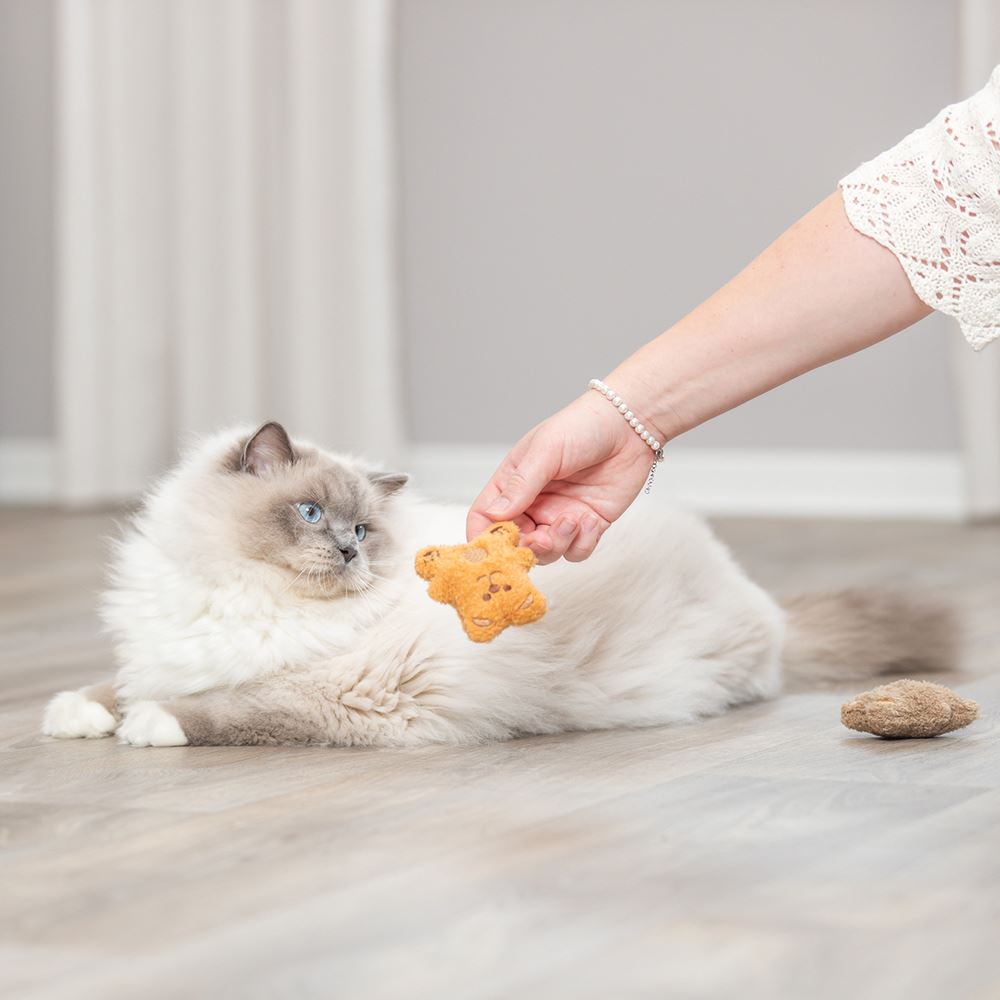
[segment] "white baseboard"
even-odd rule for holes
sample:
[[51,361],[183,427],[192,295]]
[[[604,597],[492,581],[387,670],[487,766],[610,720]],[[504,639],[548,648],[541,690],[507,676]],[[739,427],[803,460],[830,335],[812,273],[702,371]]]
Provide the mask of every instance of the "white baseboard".
[[55,445],[51,439],[39,438],[0,438],[0,504],[48,502],[54,498],[55,488]]
[[[769,449],[676,448],[671,450],[658,470],[653,494],[640,502],[671,502],[709,515],[958,520],[966,515],[961,454],[954,452],[862,451]],[[411,446],[408,465],[418,489],[435,498],[469,503],[503,458],[504,450],[493,446],[427,445]]]
[[[676,448],[670,450],[658,473],[653,494],[641,502],[671,502],[709,515],[958,520],[967,514],[961,454],[953,452],[857,451],[769,449]],[[469,503],[505,455],[502,447],[422,444],[408,448],[406,467],[414,475],[415,486],[430,497]],[[0,438],[0,503],[51,502],[55,496],[54,442],[47,439]]]

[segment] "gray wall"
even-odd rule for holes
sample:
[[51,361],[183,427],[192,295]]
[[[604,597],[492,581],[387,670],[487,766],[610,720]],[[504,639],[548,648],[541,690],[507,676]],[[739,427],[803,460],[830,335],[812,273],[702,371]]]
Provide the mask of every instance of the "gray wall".
[[[712,292],[804,211],[831,191],[839,177],[931,118],[956,92],[956,12],[953,4],[936,0],[766,0],[691,0],[405,0],[399,5],[398,62],[402,228],[402,313],[412,434],[421,442],[509,442]],[[691,445],[949,450],[958,446],[948,359],[955,328],[936,315],[891,341],[785,387],[688,435]]]
[[53,76],[52,6],[49,0],[0,0],[0,437],[47,437],[54,426],[51,372],[53,318],[52,92]]
[[[931,117],[955,93],[955,5],[934,0],[882,0],[878,3],[711,0],[401,0],[398,15],[402,315],[410,428],[418,442],[509,442],[712,291],[856,165]],[[52,144],[52,0],[0,0],[0,437],[49,436],[54,426],[51,380],[53,267]],[[947,343],[957,335],[947,321],[933,317],[898,338],[759,399],[687,436],[692,444],[936,449],[957,447]]]

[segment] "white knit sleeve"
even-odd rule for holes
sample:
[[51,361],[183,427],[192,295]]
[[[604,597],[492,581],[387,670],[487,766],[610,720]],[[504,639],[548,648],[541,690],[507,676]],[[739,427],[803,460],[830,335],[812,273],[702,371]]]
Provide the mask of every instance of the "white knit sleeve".
[[987,86],[966,101],[945,108],[928,125],[911,133],[895,147],[866,162],[840,181],[846,213],[853,226],[892,251],[902,265],[917,295],[929,306],[956,318],[967,340],[977,351],[1000,335],[1000,71],[997,66]]

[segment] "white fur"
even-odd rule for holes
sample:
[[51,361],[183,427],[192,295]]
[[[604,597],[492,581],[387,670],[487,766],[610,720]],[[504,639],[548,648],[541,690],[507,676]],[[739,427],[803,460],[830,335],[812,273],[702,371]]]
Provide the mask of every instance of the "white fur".
[[592,558],[581,564],[560,563],[532,570],[534,582],[549,600],[548,614],[536,624],[509,629],[488,645],[473,644],[463,633],[453,609],[433,603],[413,568],[413,555],[421,546],[464,541],[464,509],[424,503],[404,493],[392,500],[398,555],[387,577],[366,598],[302,599],[273,566],[238,557],[229,531],[239,531],[238,511],[230,528],[208,523],[202,484],[238,435],[231,431],[207,442],[155,488],[132,532],[119,547],[103,612],[114,638],[121,667],[114,683],[120,704],[131,707],[119,731],[124,742],[139,745],[177,744],[177,733],[149,703],[291,672],[312,677],[337,701],[335,742],[412,744],[430,741],[478,741],[531,733],[683,722],[778,692],[785,616],[770,597],[749,580],[701,520],[680,512],[648,512],[641,506],[609,530]]
[[102,616],[116,640],[120,667],[115,684],[120,703],[141,699],[161,699],[237,684],[286,666],[313,661],[349,647],[364,616],[363,609],[343,602],[304,600],[286,587],[286,580],[269,566],[252,560],[235,558],[233,539],[217,533],[218,516],[209,522],[199,484],[235,435],[232,431],[212,438],[162,481],[148,498],[145,512],[137,520],[138,529],[119,544],[113,567],[114,586],[104,596]]
[[129,708],[118,730],[118,738],[121,743],[139,747],[158,747],[186,745],[188,741],[177,719],[154,701],[139,701]]
[[116,718],[102,705],[89,699],[80,691],[65,691],[54,696],[47,706],[43,717],[42,730],[44,735],[62,739],[75,738],[100,738],[108,736],[114,732],[117,724]]
[[[538,623],[508,630],[487,646],[468,641],[452,608],[430,603],[420,579],[406,587],[394,613],[386,617],[367,642],[369,663],[385,662],[393,649],[399,662],[426,675],[417,717],[408,725],[410,740],[495,740],[524,732],[538,733],[684,722],[723,711],[728,706],[776,694],[780,688],[780,653],[784,635],[784,614],[767,594],[750,581],[700,519],[676,512],[629,514],[606,534],[592,558],[580,564],[561,562],[532,570],[534,583],[547,596],[549,611]],[[465,509],[413,506],[407,512],[407,552],[437,540],[462,540]]]

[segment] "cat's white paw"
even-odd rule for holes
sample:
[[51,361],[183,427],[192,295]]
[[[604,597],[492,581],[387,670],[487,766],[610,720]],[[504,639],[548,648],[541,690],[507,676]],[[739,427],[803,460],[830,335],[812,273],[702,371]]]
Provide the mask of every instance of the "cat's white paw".
[[110,711],[99,703],[88,698],[81,691],[64,691],[53,697],[46,707],[43,718],[42,731],[44,735],[59,738],[99,738],[108,736],[113,733],[118,723]]
[[118,736],[121,743],[141,747],[185,746],[188,741],[177,719],[154,701],[140,701],[129,707],[118,730]]

